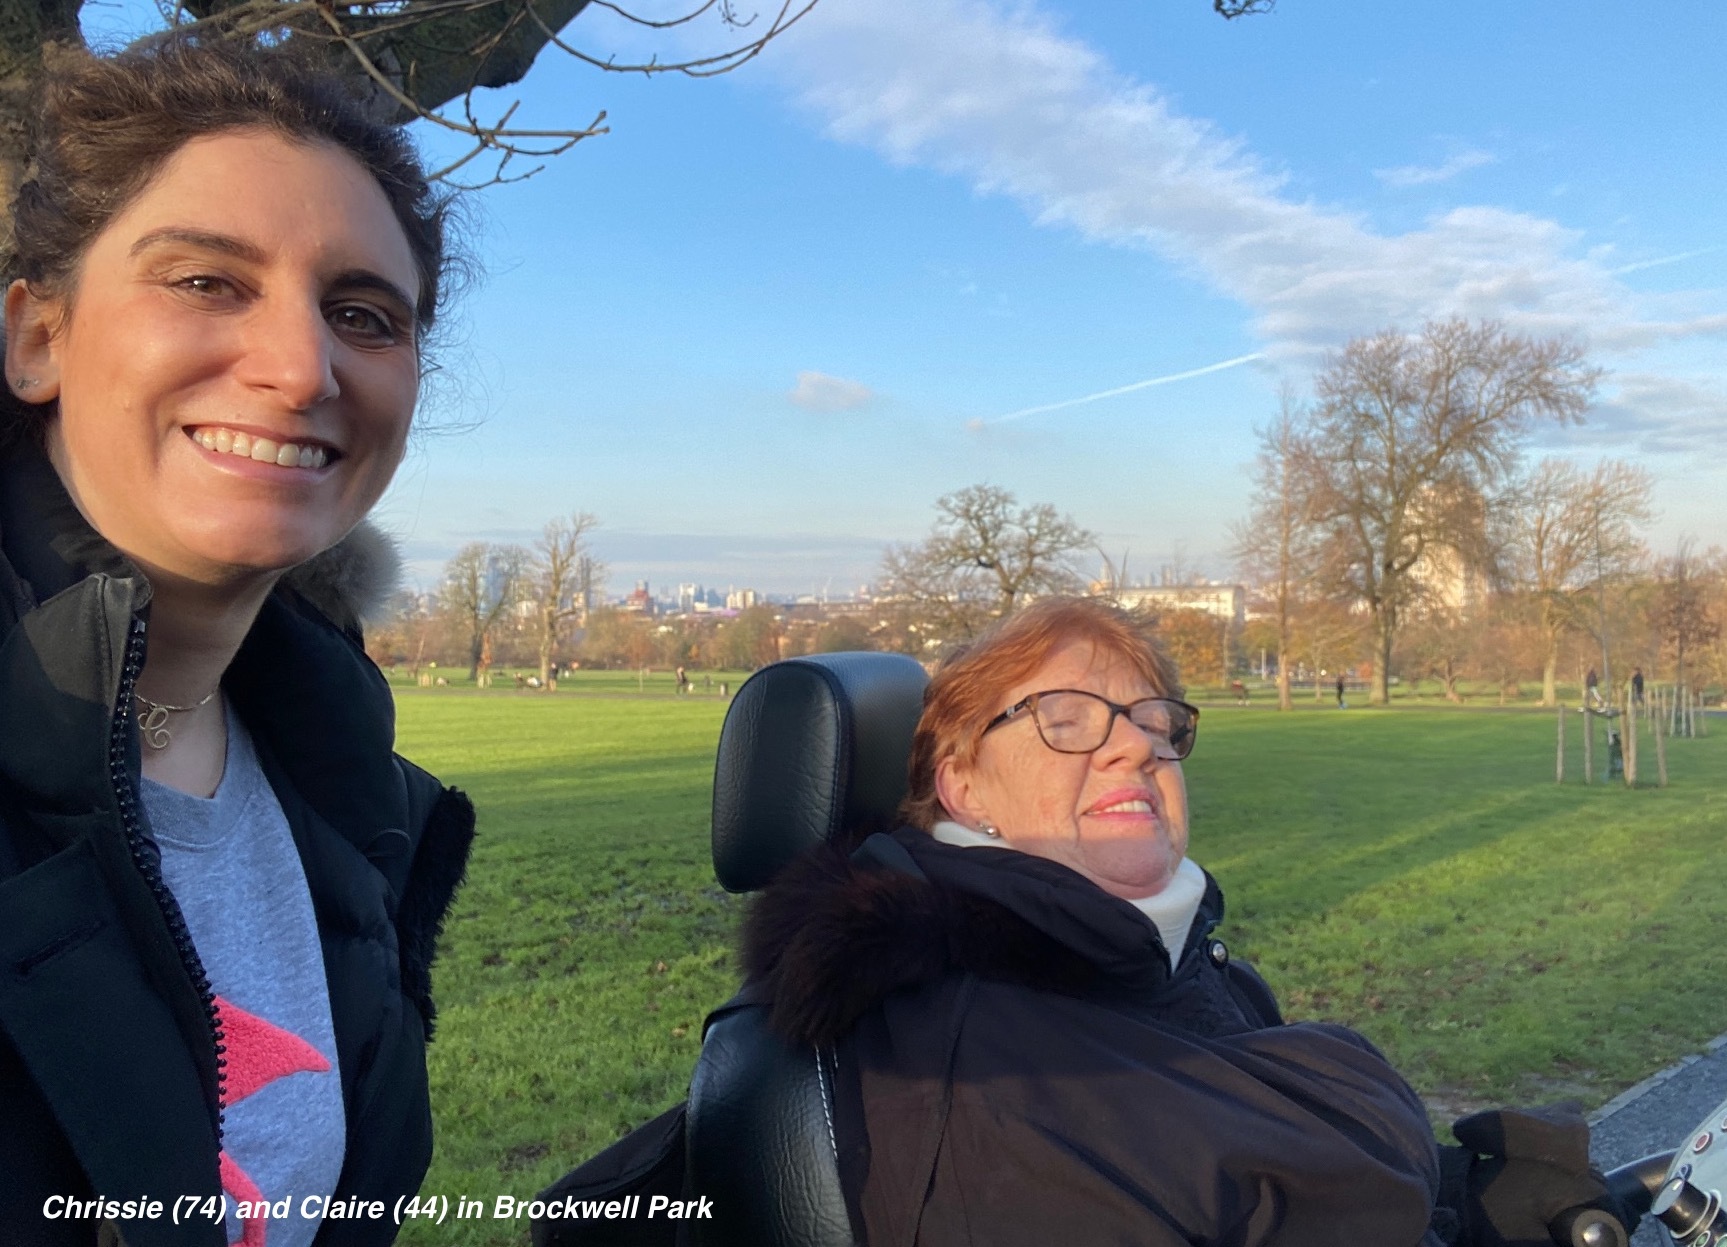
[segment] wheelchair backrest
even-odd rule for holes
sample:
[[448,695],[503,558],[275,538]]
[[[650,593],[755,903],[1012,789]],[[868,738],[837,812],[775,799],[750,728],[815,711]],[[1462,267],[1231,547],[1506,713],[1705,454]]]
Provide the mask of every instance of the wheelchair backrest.
[[[905,789],[907,759],[927,680],[919,663],[900,655],[844,653],[786,660],[763,669],[741,687],[722,727],[714,784],[713,855],[717,878],[734,893],[761,889],[797,855],[822,843],[854,843],[871,832],[891,829]],[[834,1118],[832,1053],[786,1043],[766,1029],[766,1009],[745,1005],[723,1011],[709,1026],[690,1091],[687,1134],[688,1191],[713,1198],[716,1219],[693,1226],[700,1247],[853,1247],[851,1227],[840,1184]]]

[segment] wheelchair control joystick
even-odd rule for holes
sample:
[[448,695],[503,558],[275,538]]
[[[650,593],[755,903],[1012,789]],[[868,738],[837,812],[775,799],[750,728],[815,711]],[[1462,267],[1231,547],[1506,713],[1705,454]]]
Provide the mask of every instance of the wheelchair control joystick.
[[1718,1244],[1727,1244],[1727,1211],[1723,1210],[1720,1194],[1713,1190],[1703,1192],[1682,1176],[1676,1176],[1666,1183],[1657,1194],[1649,1211],[1666,1226],[1679,1247],[1714,1247]]

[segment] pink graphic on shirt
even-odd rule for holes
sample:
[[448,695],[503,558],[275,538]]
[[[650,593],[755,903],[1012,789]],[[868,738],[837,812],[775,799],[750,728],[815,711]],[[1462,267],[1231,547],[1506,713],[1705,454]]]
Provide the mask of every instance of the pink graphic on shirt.
[[[224,1108],[230,1107],[272,1082],[297,1072],[328,1072],[331,1066],[326,1058],[302,1038],[242,1009],[218,996],[215,1004],[224,1034],[226,1069]],[[236,1201],[255,1202],[265,1198],[256,1185],[224,1149],[218,1161],[223,1192]],[[242,1247],[266,1247],[268,1221],[262,1217],[242,1218]]]

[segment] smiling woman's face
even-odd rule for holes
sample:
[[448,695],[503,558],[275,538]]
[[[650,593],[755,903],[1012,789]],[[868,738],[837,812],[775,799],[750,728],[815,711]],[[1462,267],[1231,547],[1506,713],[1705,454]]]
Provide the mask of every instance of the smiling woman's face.
[[215,585],[281,571],[340,541],[377,501],[400,462],[419,386],[414,311],[419,281],[409,244],[377,182],[351,157],[327,143],[297,143],[265,130],[238,130],[188,141],[94,241],[81,263],[69,306],[33,298],[17,284],[7,295],[8,375],[35,381],[21,396],[33,401],[60,400],[49,430],[49,455],[83,514],[101,534],[150,572]]
[[[1115,718],[1107,741],[1091,754],[1064,754],[1045,746],[1030,715],[1024,715],[984,735],[973,764],[966,768],[950,757],[937,766],[937,789],[947,810],[970,827],[994,826],[1007,846],[1063,863],[1113,894],[1130,900],[1157,894],[1168,884],[1187,850],[1187,803],[1181,764],[1156,758],[1150,737],[1121,714]],[[1035,692],[1066,688],[1091,692],[1122,705],[1160,694],[1126,658],[1085,641],[1072,641],[1055,650],[1037,671],[1002,694],[1000,710]]]

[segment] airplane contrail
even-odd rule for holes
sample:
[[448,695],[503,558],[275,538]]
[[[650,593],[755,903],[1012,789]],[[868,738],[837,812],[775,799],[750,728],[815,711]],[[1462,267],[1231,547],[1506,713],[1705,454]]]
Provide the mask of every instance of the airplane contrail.
[[1724,249],[1720,244],[1658,258],[1624,265],[1608,270],[1608,274],[1616,276],[1681,262],[1687,260],[1713,254]]
[[1068,408],[1122,395],[1144,389],[1198,377],[1232,368],[1261,359],[1262,353],[1255,352],[1202,367],[1149,379],[1076,398],[1027,408],[988,419],[975,419],[967,426],[975,429],[1024,417]]

